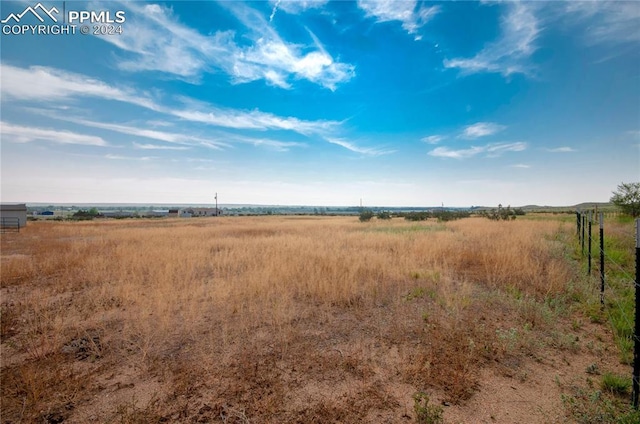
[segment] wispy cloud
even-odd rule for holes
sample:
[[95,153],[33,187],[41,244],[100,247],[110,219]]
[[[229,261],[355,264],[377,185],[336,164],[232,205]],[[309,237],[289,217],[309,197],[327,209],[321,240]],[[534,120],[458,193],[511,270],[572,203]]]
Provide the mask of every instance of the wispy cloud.
[[171,9],[155,4],[138,4],[130,1],[126,6],[133,12],[131,18],[127,18],[128,30],[118,37],[101,37],[104,41],[109,42],[131,54],[132,58],[121,58],[117,65],[122,69],[130,71],[157,71],[174,75],[190,82],[197,82],[203,73],[221,70],[230,75],[233,83],[244,83],[263,79],[269,84],[283,88],[291,88],[291,79],[305,79],[332,90],[355,75],[355,66],[335,61],[326,51],[320,51],[310,46],[305,47],[284,41],[263,16],[257,11],[244,4],[236,3],[221,3],[250,31],[242,37],[251,40],[251,45],[241,45],[235,42],[236,33],[229,31],[219,31],[211,35],[204,35],[180,22]]
[[234,135],[231,136],[233,141],[253,145],[257,147],[261,146],[270,148],[276,151],[284,152],[289,151],[291,147],[303,147],[306,145],[304,143],[284,141],[275,140],[267,138],[259,138]]
[[349,141],[342,139],[329,137],[324,139],[331,144],[338,145],[353,152],[371,156],[377,156],[389,154],[396,152],[393,150],[388,150],[376,148],[366,148],[360,147]]
[[[410,34],[416,34],[419,28],[426,24],[430,20],[440,11],[440,6],[425,7],[421,3],[419,7],[416,0],[359,0],[358,5],[365,13],[367,17],[375,17],[378,23],[394,21],[398,21],[402,22],[402,27]],[[416,40],[420,40],[421,36],[415,36]]]
[[283,1],[281,0],[270,0],[270,2],[273,6],[272,12],[269,21],[272,22],[278,10],[281,10],[289,14],[299,14],[305,11],[310,9],[321,8],[328,3],[328,0],[298,0],[294,1],[288,0]]
[[[77,118],[69,116],[62,116],[44,112],[50,117],[69,122],[94,128],[104,129],[116,132],[170,143],[205,146],[210,148],[219,149],[230,146],[229,144],[220,141],[207,138],[198,137],[181,133],[174,133],[119,124],[100,122]],[[189,147],[184,146],[164,146],[163,149],[174,150],[181,150]],[[157,146],[157,150],[163,147]]]
[[500,39],[488,44],[472,58],[457,58],[444,60],[444,67],[449,68],[458,68],[464,74],[487,72],[492,73],[499,73],[506,77],[516,73],[530,75],[532,70],[529,60],[531,56],[537,49],[535,42],[541,30],[534,12],[535,3],[531,2],[504,2],[509,11],[502,17],[501,24],[502,35]]
[[262,137],[257,137],[246,136],[224,132],[219,132],[213,137],[204,137],[191,135],[187,133],[176,133],[143,128],[119,124],[99,122],[79,118],[62,116],[46,111],[39,111],[48,117],[94,128],[104,129],[116,132],[139,137],[147,138],[179,145],[163,145],[134,143],[135,149],[158,150],[187,150],[194,146],[199,146],[219,150],[226,148],[230,148],[233,143],[251,144],[257,147],[267,147],[279,151],[287,151],[292,147],[301,147],[305,144],[297,142],[285,142]]
[[585,34],[590,44],[609,43],[636,43],[640,41],[640,5],[633,1],[592,1],[570,2],[563,3],[563,18],[573,19],[588,29]]
[[447,137],[440,135],[432,135],[424,137],[420,140],[428,144],[437,144],[444,140]]
[[481,137],[489,136],[499,132],[505,129],[506,127],[502,125],[490,122],[479,122],[468,126],[462,131],[461,137],[469,139],[473,139]]
[[108,154],[104,156],[106,159],[113,160],[137,161],[151,161],[159,158],[152,156],[144,156],[140,157],[128,156],[109,154]]
[[134,142],[133,144],[134,148],[138,149],[147,150],[187,150],[191,148],[187,146],[176,146],[164,145],[146,144],[142,144]]
[[182,98],[185,105],[184,109],[176,109],[168,111],[171,115],[188,121],[235,129],[246,129],[265,130],[270,129],[294,131],[304,135],[329,133],[337,129],[341,123],[334,121],[307,121],[292,117],[283,117],[255,110],[247,111],[217,107],[207,103],[194,101],[190,99]]
[[67,131],[20,126],[2,121],[0,124],[0,133],[4,142],[28,143],[30,142],[41,141],[59,144],[70,144],[105,147],[109,145],[105,140],[100,137]]
[[562,146],[564,147],[550,148],[548,148],[544,149],[548,152],[555,153],[568,153],[577,151],[574,148],[566,146]]
[[486,154],[487,157],[497,157],[507,152],[517,152],[525,150],[529,146],[524,142],[516,142],[512,143],[492,143],[481,146],[474,146],[462,149],[451,149],[447,147],[439,147],[429,152],[428,154],[435,157],[451,158],[456,159],[464,159],[473,157],[482,154]]
[[[225,128],[263,130],[290,130],[304,135],[315,134],[327,134],[336,130],[341,124],[336,121],[309,121],[291,117],[284,117],[257,110],[250,111],[218,107],[208,103],[200,102],[184,97],[179,98],[179,103],[168,106],[154,100],[147,94],[127,87],[117,88],[102,81],[79,74],[59,70],[54,68],[42,67],[21,68],[0,63],[3,83],[0,87],[0,93],[4,99],[10,99],[16,101],[29,101],[48,102],[59,105],[61,100],[73,101],[85,97],[114,100],[139,106],[163,114],[179,118],[186,121],[201,123]],[[92,126],[102,125],[106,129],[143,136],[169,142],[185,141],[183,136],[161,131],[111,126],[94,122]]]
[[440,147],[436,148],[428,153],[430,155],[436,157],[451,158],[458,159],[462,159],[472,157],[478,155],[484,151],[483,147],[474,146],[469,148],[453,150],[447,147]]
[[251,30],[249,37],[253,39],[254,45],[246,48],[237,48],[233,55],[233,62],[225,65],[227,72],[239,82],[251,81],[263,78],[275,85],[285,88],[289,88],[289,76],[299,79],[305,79],[335,91],[338,84],[348,81],[355,76],[355,67],[350,64],[336,62],[330,54],[317,43],[317,38],[312,34],[313,46],[303,46],[285,42],[280,36],[259,12],[242,3],[228,2],[224,4],[245,27]]
[[520,164],[516,164],[510,165],[511,168],[526,169],[532,168],[531,167],[530,165],[524,164],[518,163]]
[[108,84],[103,81],[80,74],[60,70],[55,68],[36,66],[32,66],[28,68],[22,68],[0,63],[0,70],[2,77],[2,84],[0,88],[3,98],[22,101],[55,101],[77,97],[92,97],[129,103],[153,110],[158,110],[159,108],[147,93],[125,87],[116,87]]

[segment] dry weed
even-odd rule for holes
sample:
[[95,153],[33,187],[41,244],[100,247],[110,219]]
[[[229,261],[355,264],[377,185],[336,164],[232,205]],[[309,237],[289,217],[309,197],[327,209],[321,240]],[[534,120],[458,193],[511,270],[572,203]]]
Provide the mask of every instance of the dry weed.
[[[560,229],[557,222],[522,221],[498,223],[472,218],[443,225],[429,222],[417,225],[401,221],[360,223],[354,218],[227,218],[112,221],[72,223],[34,222],[18,235],[2,235],[2,354],[3,420],[16,421],[66,407],[60,396],[71,406],[63,415],[73,422],[88,416],[105,421],[116,414],[124,422],[221,420],[225,422],[360,422],[405,412],[389,385],[412,384],[416,391],[435,390],[451,401],[460,403],[472,395],[478,383],[478,369],[512,354],[518,356],[527,339],[507,340],[503,337],[511,327],[528,325],[526,331],[546,331],[549,318],[539,304],[562,293],[572,274],[551,240]],[[131,381],[156,379],[165,387],[159,397],[144,408],[132,404],[100,405],[83,402],[88,391],[105,391],[114,375],[127,376]],[[46,366],[47,373],[35,373]]]

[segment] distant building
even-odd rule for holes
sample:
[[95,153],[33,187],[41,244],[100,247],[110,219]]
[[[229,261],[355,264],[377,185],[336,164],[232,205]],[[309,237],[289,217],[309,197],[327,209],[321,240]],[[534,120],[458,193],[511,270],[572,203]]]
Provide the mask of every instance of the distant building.
[[146,217],[165,217],[169,216],[167,210],[150,210],[152,211],[145,212],[143,215]]
[[222,215],[223,211],[218,208],[216,208],[189,207],[191,208],[173,209],[169,209],[166,216],[171,217],[179,217],[183,218],[198,217],[206,217],[217,216]]
[[101,212],[100,215],[106,218],[124,218],[133,217],[135,213],[128,211],[104,211],[106,212]]
[[27,209],[26,204],[0,204],[0,223],[2,228],[9,228],[7,227],[20,228],[26,226],[27,220]]
[[185,210],[185,211],[191,214],[191,216],[197,217],[210,216],[218,216],[222,214],[222,210],[215,208],[189,208]]

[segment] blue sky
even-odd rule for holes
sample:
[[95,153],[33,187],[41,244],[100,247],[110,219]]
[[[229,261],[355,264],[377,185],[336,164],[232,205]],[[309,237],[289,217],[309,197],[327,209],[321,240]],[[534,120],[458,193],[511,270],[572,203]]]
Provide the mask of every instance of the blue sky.
[[[364,205],[397,206],[458,206],[510,204],[569,205],[587,201],[607,201],[619,182],[640,181],[640,2],[518,2],[302,1],[63,2],[4,2],[0,4],[3,31],[0,39],[1,125],[1,198],[2,202],[151,203],[212,203],[216,191],[221,203],[316,205]],[[69,23],[69,11],[88,11],[125,12],[120,34],[98,35],[76,33],[54,35],[11,33],[15,25],[40,24],[30,12],[18,17],[29,7],[58,11],[58,22]],[[55,24],[40,12],[47,25]]]

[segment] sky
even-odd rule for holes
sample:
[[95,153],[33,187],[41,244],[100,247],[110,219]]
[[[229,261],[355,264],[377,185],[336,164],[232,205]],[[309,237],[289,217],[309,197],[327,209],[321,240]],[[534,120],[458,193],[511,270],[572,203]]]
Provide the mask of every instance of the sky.
[[1,202],[211,204],[217,192],[219,204],[418,206],[572,205],[583,202],[607,202],[619,183],[640,181],[640,2],[609,1],[565,2],[463,1],[459,2],[280,0],[253,2],[227,1],[122,2],[108,1],[4,1],[0,2],[0,128]]

